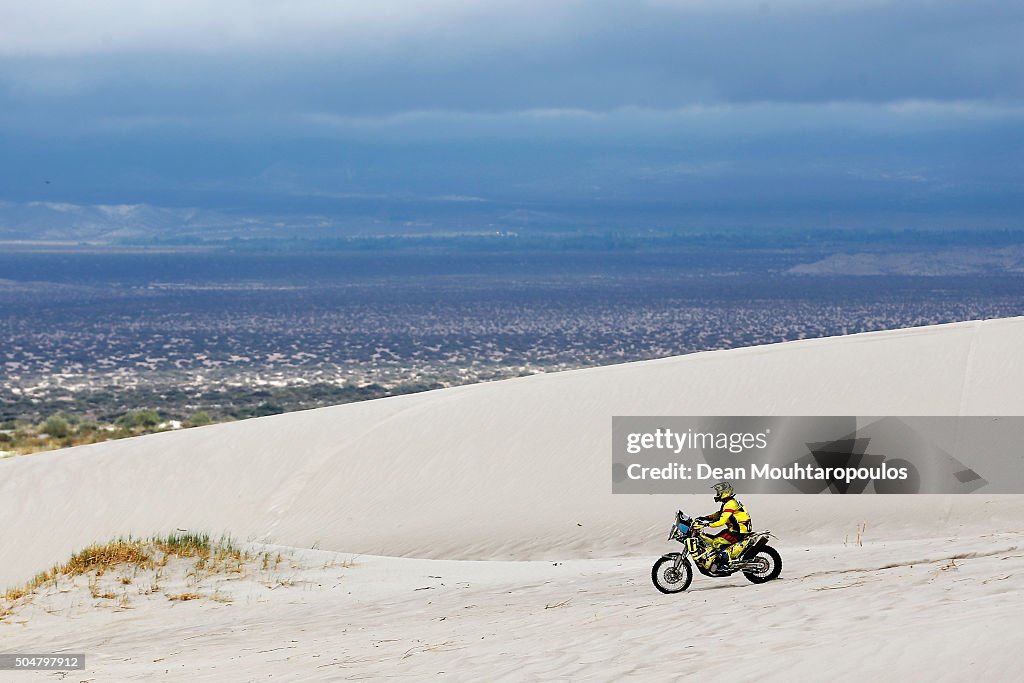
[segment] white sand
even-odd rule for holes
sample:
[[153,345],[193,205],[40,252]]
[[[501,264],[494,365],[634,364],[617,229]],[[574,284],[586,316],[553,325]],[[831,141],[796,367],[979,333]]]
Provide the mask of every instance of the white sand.
[[[761,586],[697,576],[689,593],[663,597],[649,584],[649,565],[673,547],[663,540],[676,506],[708,513],[712,497],[611,496],[610,470],[611,415],[627,414],[1024,415],[1024,319],[1018,318],[775,345],[526,378],[265,418],[0,461],[0,585],[14,584],[93,541],[186,528],[232,533],[237,539],[324,551],[296,556],[297,583],[272,590],[255,577],[238,578],[230,587],[234,602],[170,603],[163,595],[140,596],[122,611],[109,601],[44,595],[0,624],[3,651],[86,651],[90,669],[71,679],[122,680],[156,674],[195,680],[420,677],[442,671],[468,679],[684,674],[828,678],[964,678],[1016,670],[1024,558],[1024,496],[761,496],[745,499],[759,526],[774,529],[786,564],[782,580]],[[321,568],[334,557],[361,556],[353,567]],[[855,542],[859,523],[867,523],[862,547]],[[715,653],[735,653],[729,665]]]

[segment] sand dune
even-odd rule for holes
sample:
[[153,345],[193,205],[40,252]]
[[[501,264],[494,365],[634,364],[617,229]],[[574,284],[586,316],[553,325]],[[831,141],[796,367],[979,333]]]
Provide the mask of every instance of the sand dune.
[[314,570],[282,570],[295,584],[274,590],[266,583],[239,581],[221,587],[232,603],[203,600],[170,603],[162,596],[133,599],[131,608],[95,607],[86,594],[54,604],[38,601],[14,618],[25,624],[0,622],[5,650],[87,652],[88,670],[69,680],[178,680],[182,681],[422,679],[442,673],[456,680],[620,680],[623,676],[655,681],[689,676],[778,680],[971,680],[1019,671],[1018,645],[1024,551],[1018,534],[937,544],[914,542],[816,547],[786,546],[789,563],[782,579],[756,587],[743,580],[699,581],[683,596],[662,596],[649,585],[649,559],[637,558],[552,562],[478,562],[360,557],[352,567],[317,570],[334,559],[330,553],[308,553],[304,559]]
[[[240,581],[234,602],[173,605],[147,599],[124,613],[41,599],[17,630],[0,621],[1,636],[14,645],[95,653],[100,670],[113,679],[146,675],[167,661],[167,676],[216,678],[228,671],[217,652],[248,653],[236,663],[245,678],[268,672],[331,680],[353,675],[461,673],[467,678],[505,674],[510,678],[743,672],[750,676],[798,673],[823,678],[841,654],[870,674],[949,673],[968,656],[978,671],[1008,663],[1021,596],[1022,501],[1019,496],[755,496],[745,500],[760,526],[775,530],[787,565],[781,581],[755,587],[741,580],[695,581],[694,592],[666,599],[648,585],[649,564],[668,548],[663,538],[676,506],[710,512],[711,497],[612,496],[610,476],[611,416],[627,414],[680,415],[1020,415],[1024,407],[1024,317],[788,343],[510,380],[137,438],[0,462],[1,584],[18,582],[91,542],[129,533],[143,535],[183,528],[229,533],[241,540],[361,557],[353,568],[316,570],[320,557],[296,555],[302,584],[271,593]],[[744,616],[755,655],[731,668],[706,658],[711,651],[732,648],[727,621]],[[835,639],[808,652],[808,632],[819,628]],[[914,662],[939,643],[944,650],[922,669]],[[968,631],[984,622],[988,640]],[[854,540],[858,524],[867,524],[860,546]],[[95,635],[76,635],[85,623]]]

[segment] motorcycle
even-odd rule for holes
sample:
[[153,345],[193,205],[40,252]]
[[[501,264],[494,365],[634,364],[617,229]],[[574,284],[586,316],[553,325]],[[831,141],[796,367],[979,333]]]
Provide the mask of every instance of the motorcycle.
[[719,553],[700,532],[701,518],[693,519],[680,509],[670,530],[668,540],[676,540],[684,545],[685,551],[664,554],[652,567],[652,580],[656,588],[663,593],[670,594],[683,592],[689,587],[693,577],[693,565],[704,575],[715,578],[728,576],[741,572],[751,583],[760,584],[778,578],[782,569],[782,559],[778,552],[767,543],[772,535],[770,531],[751,533],[737,544],[729,549],[730,559],[724,568],[719,566]]

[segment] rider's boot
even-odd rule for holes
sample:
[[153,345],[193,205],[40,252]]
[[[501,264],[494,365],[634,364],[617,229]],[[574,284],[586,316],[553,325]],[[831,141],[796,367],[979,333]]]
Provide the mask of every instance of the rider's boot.
[[730,562],[730,557],[728,552],[724,550],[720,550],[716,556],[715,563],[719,572],[727,570]]

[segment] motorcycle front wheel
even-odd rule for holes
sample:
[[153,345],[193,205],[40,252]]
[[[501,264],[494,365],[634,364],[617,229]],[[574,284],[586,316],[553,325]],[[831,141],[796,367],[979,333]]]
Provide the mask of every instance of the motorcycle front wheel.
[[689,562],[684,560],[676,570],[674,557],[662,557],[652,566],[652,580],[656,588],[661,592],[667,594],[672,594],[684,591],[688,588],[692,580],[692,569]]

